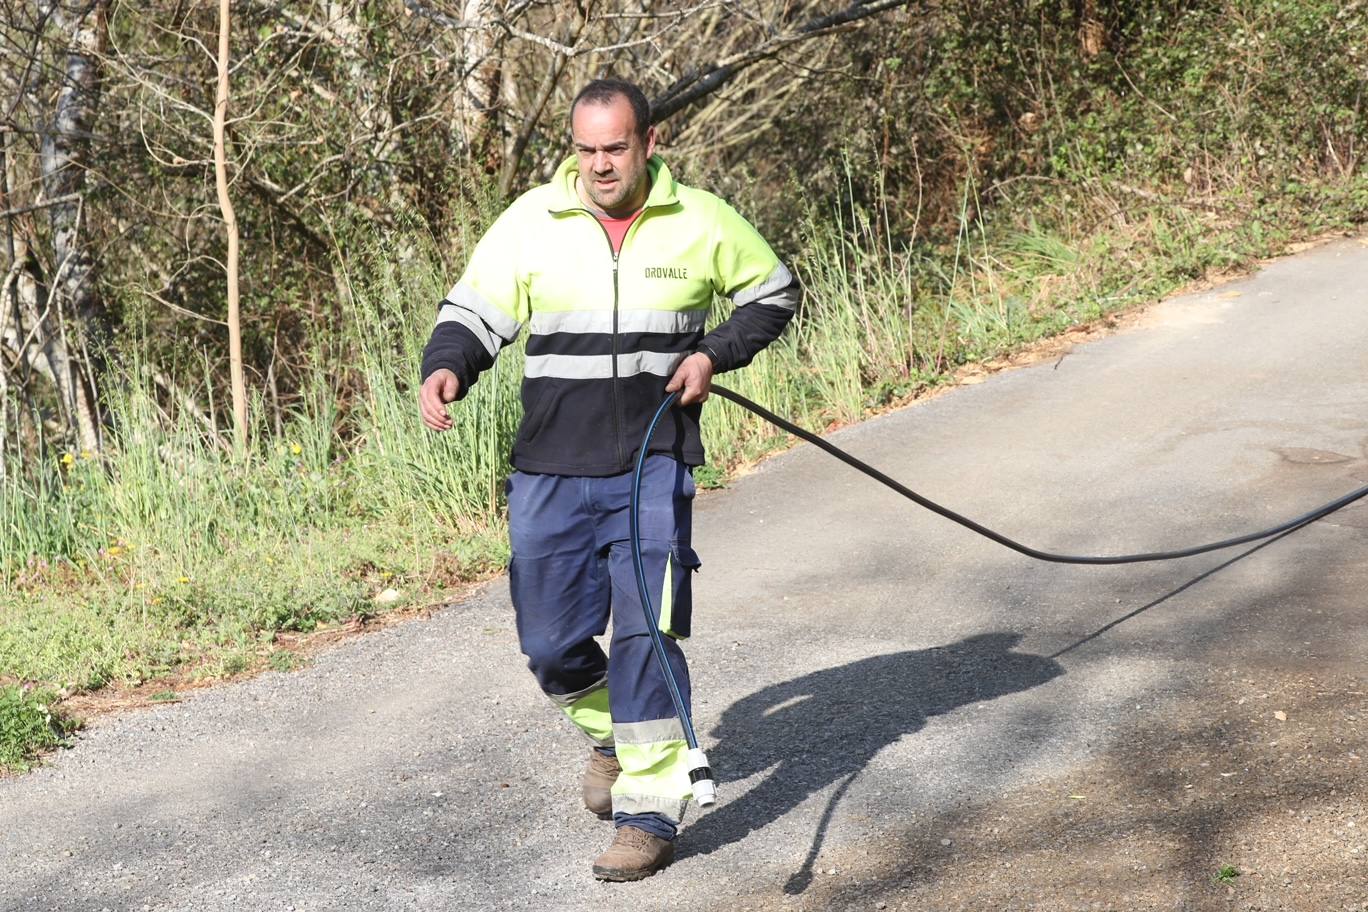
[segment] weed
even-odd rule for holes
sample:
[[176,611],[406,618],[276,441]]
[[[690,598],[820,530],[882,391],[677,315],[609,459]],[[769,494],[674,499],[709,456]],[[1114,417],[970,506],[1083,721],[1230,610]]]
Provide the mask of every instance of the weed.
[[715,465],[705,464],[694,469],[693,476],[695,483],[698,488],[706,490],[721,489],[727,486],[727,474]]
[[298,665],[298,657],[293,653],[288,650],[278,649],[271,653],[268,662],[270,669],[279,672],[287,672],[295,669]]
[[52,708],[57,698],[55,693],[44,690],[26,690],[17,686],[0,686],[0,769],[23,771],[29,769],[40,751],[67,745],[67,736],[78,726],[74,721],[66,719],[55,713]]
[[1221,866],[1217,871],[1213,877],[1213,882],[1218,885],[1225,886],[1232,886],[1236,880],[1242,873],[1233,865],[1226,864]]

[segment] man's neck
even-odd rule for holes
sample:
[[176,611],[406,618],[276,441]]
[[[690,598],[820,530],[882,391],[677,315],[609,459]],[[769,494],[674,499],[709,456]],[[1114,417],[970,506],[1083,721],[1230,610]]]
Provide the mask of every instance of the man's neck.
[[596,215],[616,219],[628,218],[641,210],[649,196],[650,184],[648,180],[645,190],[639,194],[639,198],[633,203],[607,210],[596,206],[590,198],[585,190],[583,182],[577,173],[575,180],[575,187],[577,195],[584,206]]

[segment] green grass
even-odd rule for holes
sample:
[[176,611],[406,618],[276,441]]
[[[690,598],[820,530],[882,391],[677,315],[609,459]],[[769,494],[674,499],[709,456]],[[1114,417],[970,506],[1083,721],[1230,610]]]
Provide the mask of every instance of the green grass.
[[[252,450],[235,454],[219,434],[185,414],[168,414],[134,364],[124,385],[109,400],[118,417],[103,461],[78,453],[57,455],[35,471],[7,473],[0,490],[0,685],[33,682],[74,693],[157,680],[222,678],[260,667],[288,669],[296,660],[274,645],[279,633],[308,633],[388,610],[374,596],[391,587],[403,594],[397,605],[437,601],[455,588],[496,571],[506,561],[503,520],[499,513],[505,443],[518,417],[509,391],[520,364],[514,356],[466,399],[456,431],[430,436],[418,426],[411,399],[412,375],[425,328],[400,306],[411,295],[433,296],[380,271],[372,280],[384,292],[358,294],[357,336],[398,343],[372,346],[329,363],[321,354],[314,394],[275,434],[266,427],[258,401]],[[340,394],[341,381],[362,383],[365,395],[349,402]]]
[[1221,866],[1217,871],[1213,877],[1213,882],[1218,885],[1223,886],[1232,886],[1237,878],[1241,876],[1241,872],[1233,865],[1226,864]]

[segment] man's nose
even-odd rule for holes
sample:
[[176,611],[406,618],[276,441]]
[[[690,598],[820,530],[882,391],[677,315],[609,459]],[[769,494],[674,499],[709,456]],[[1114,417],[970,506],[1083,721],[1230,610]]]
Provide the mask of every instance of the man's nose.
[[594,152],[593,165],[593,169],[597,172],[601,173],[609,171],[611,167],[610,159],[606,152]]

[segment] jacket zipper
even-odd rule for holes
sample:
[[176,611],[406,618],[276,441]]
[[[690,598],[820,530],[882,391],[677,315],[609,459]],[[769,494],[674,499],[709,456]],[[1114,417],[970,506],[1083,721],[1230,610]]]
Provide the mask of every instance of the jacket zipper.
[[[614,434],[618,457],[618,465],[621,469],[626,463],[622,439],[619,388],[618,360],[619,306],[619,260],[620,250],[613,252],[613,312],[611,345],[612,359],[612,395],[614,419]],[[612,248],[610,236],[608,245]],[[608,231],[604,227],[605,237]]]
[[619,468],[625,465],[621,426],[618,363],[619,297],[619,282],[618,277],[619,251],[613,249],[611,237],[607,229],[592,211],[585,207],[580,207],[577,211],[583,212],[598,225],[604,236],[612,258],[613,299],[612,312],[611,357],[611,399],[613,419],[613,432]]
[[[599,226],[609,247],[612,259],[613,294],[611,348],[612,355],[611,394],[613,410],[614,436],[619,468],[630,468],[625,455],[621,425],[618,363],[619,325],[619,259],[621,250],[613,250],[612,239],[607,229],[592,211],[585,207],[579,207],[577,211],[582,211]],[[644,204],[637,217],[629,227],[623,239],[623,248],[626,240],[651,206]]]

